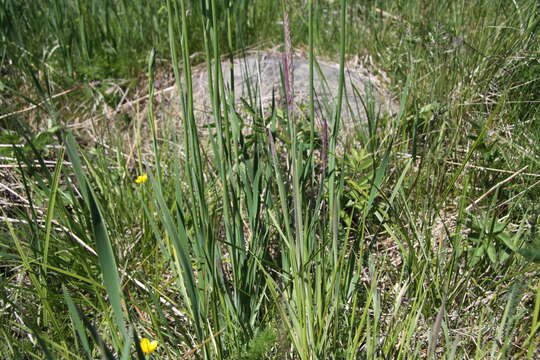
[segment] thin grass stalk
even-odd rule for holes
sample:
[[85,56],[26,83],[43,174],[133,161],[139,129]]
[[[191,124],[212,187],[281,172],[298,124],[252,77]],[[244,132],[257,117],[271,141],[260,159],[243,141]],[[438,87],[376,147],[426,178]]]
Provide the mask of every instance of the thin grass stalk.
[[71,296],[65,286],[63,284],[62,290],[65,303],[67,304],[72,324],[76,331],[83,348],[85,354],[88,359],[92,359],[92,355],[90,347],[90,343],[87,335],[82,321],[79,315],[78,309],[76,307],[73,301]]
[[90,60],[90,55],[87,36],[85,15],[86,15],[81,3],[82,0],[77,0],[77,9],[78,31],[77,33],[79,38],[78,41],[79,50],[84,61],[88,64]]
[[302,173],[302,154],[299,148],[297,133],[297,125],[295,121],[294,106],[294,73],[293,54],[289,16],[286,3],[282,0],[283,16],[283,27],[285,47],[285,51],[283,55],[283,78],[287,110],[287,115],[289,134],[291,141],[292,180],[293,186],[293,208],[295,219],[295,237],[294,242],[296,245],[296,254],[299,258],[296,265],[300,266],[296,271],[302,273],[302,265],[306,260],[306,253],[308,245],[304,236],[303,209],[303,202],[300,181],[300,177]]
[[315,100],[314,73],[314,18],[313,13],[314,9],[313,0],[309,0],[308,4],[309,8],[308,22],[309,30],[309,47],[308,51],[309,61],[309,119],[311,123],[310,130],[310,150],[313,151],[314,150],[315,128]]
[[[195,121],[193,109],[193,94],[192,77],[188,38],[188,31],[186,13],[186,8],[184,0],[180,1],[180,8],[178,8],[177,3],[168,0],[167,5],[169,21],[169,39],[172,59],[178,93],[182,102],[183,112],[184,143],[186,154],[186,173],[190,175],[187,177],[190,186],[193,190],[192,194],[194,202],[199,205],[194,206],[195,210],[203,212],[194,218],[204,222],[208,217],[203,193],[204,181],[198,136]],[[181,43],[180,53],[181,51],[184,72],[183,77],[185,81],[185,87],[182,87],[182,83],[179,68],[176,43]],[[176,19],[180,18],[179,28],[175,29]],[[176,30],[181,35],[179,40],[176,36]]]
[[158,206],[160,215],[166,231],[172,243],[174,251],[171,251],[171,257],[175,259],[176,265],[176,270],[180,279],[180,289],[184,298],[187,303],[190,310],[190,314],[196,328],[197,336],[201,338],[204,336],[202,315],[201,310],[201,303],[193,269],[189,257],[189,240],[185,226],[182,221],[183,217],[181,213],[179,216],[179,223],[175,226],[171,213],[165,202],[162,191],[161,184],[155,180],[151,172],[150,178]]
[[537,346],[540,340],[540,337],[538,336],[538,332],[540,328],[540,323],[539,319],[540,313],[540,279],[536,287],[536,291],[532,322],[528,340],[531,341],[527,350],[527,359],[533,359],[534,353],[538,347]]
[[48,288],[44,284],[44,283],[36,274],[36,273],[32,267],[32,259],[22,241],[17,234],[11,223],[8,221],[4,210],[0,207],[0,214],[2,215],[2,219],[6,219],[5,224],[8,230],[9,235],[13,241],[14,248],[19,256],[22,267],[27,274],[30,281],[30,283],[37,293],[39,299],[43,306],[43,313],[40,320],[39,313],[36,317],[36,322],[42,322],[45,326],[59,327],[58,319],[54,315],[53,307],[52,307],[48,293]]
[[[234,109],[234,91],[230,96],[230,103],[227,102],[218,45],[218,26],[216,1],[212,0],[213,45],[215,72],[214,94],[220,102],[216,101],[214,105],[218,112],[215,116],[217,121],[219,157],[217,160],[222,164],[221,171],[222,183],[224,187],[223,203],[228,212],[224,214],[225,225],[229,228],[228,238],[235,245],[228,248],[232,256],[235,288],[233,301],[234,309],[229,306],[226,310],[238,314],[238,321],[243,333],[243,337],[251,338],[258,313],[258,304],[263,300],[264,288],[253,257],[262,256],[260,248],[266,243],[257,230],[261,227],[259,216],[262,187],[260,188],[262,176],[260,168],[263,162],[258,162],[259,144],[259,130],[255,129],[255,138],[252,151],[254,159],[245,159],[241,165],[237,157],[237,170],[233,169],[230,157],[232,152],[238,153],[238,149],[233,149],[229,111],[233,110],[233,118],[239,131],[234,141],[237,147],[241,133]],[[247,234],[244,230],[242,209],[244,205],[247,212],[249,228],[251,235],[250,239],[246,238]],[[227,172],[232,174],[241,170],[239,175],[227,177]],[[234,67],[231,67],[230,79],[234,79]],[[219,113],[223,104],[224,113]],[[232,34],[228,34],[228,38],[232,39]],[[253,296],[245,296],[251,292]]]
[[478,136],[468,151],[465,158],[457,172],[453,176],[443,194],[443,199],[446,199],[449,193],[455,186],[458,178],[464,170],[466,165],[472,157],[476,148],[481,144],[488,131],[498,115],[501,111],[506,101],[506,96],[504,96],[499,102],[494,110],[490,114],[483,126]]
[[[17,303],[12,302],[5,291],[8,290],[2,287],[0,290],[0,299],[6,304],[12,308],[12,310],[20,319],[21,324],[17,325],[25,331],[27,331],[32,342],[37,343],[43,351],[43,355],[47,360],[51,360],[55,359],[51,351],[51,342],[46,342],[40,331],[41,326],[38,325],[34,318],[27,318],[22,310]],[[10,233],[13,233],[13,227],[8,221],[6,224]],[[20,352],[17,349],[17,353],[23,355],[24,357],[28,356],[29,351],[24,352]],[[29,353],[34,356],[37,357],[37,354]],[[71,353],[65,352],[69,355],[75,355]],[[3,213],[2,209],[0,207],[0,213]]]
[[190,60],[189,40],[188,36],[189,32],[187,18],[186,19],[187,9],[185,5],[185,0],[180,0],[180,6],[182,55],[184,71],[184,77],[186,84],[186,108],[184,114],[185,119],[184,124],[188,133],[188,146],[187,159],[192,182],[191,184],[195,191],[196,199],[198,203],[197,209],[201,211],[201,220],[205,221],[208,217],[206,202],[204,198],[204,185],[203,164],[201,158],[199,141],[195,119],[193,105],[194,101],[193,96],[192,76]]
[[[210,3],[206,2],[204,12],[212,14],[211,18],[206,18],[203,30],[208,72],[208,85],[212,103],[213,115],[217,132],[217,143],[212,135],[210,135],[214,150],[214,161],[218,163],[218,170],[221,181],[222,191],[223,219],[226,235],[227,243],[234,245],[229,247],[233,272],[233,290],[236,294],[235,299],[230,299],[227,291],[217,298],[222,301],[211,301],[214,319],[212,324],[209,320],[208,324],[210,333],[222,329],[224,325],[234,330],[234,324],[241,324],[236,317],[239,312],[238,305],[239,301],[237,292],[241,285],[238,281],[240,277],[239,264],[239,250],[245,247],[241,242],[241,233],[235,227],[236,214],[233,214],[231,201],[236,201],[234,197],[230,198],[230,181],[234,182],[234,176],[229,181],[227,177],[230,167],[230,162],[228,156],[225,138],[223,131],[224,127],[221,109],[222,91],[222,82],[221,59],[218,43],[218,27],[217,20],[218,10],[214,1],[210,1]],[[220,251],[213,237],[207,248],[209,260],[207,269],[209,281],[218,292],[226,286],[222,282],[218,267]],[[215,347],[218,354],[223,354],[223,344],[220,337],[215,340]],[[222,317],[219,313],[226,313],[233,318],[222,324]],[[225,126],[228,127],[228,119],[225,119]],[[213,325],[218,329],[212,329]],[[227,117],[227,110],[224,111]]]
[[[292,199],[294,215],[295,236],[288,235],[288,244],[295,245],[289,246],[288,255],[291,261],[292,289],[283,294],[289,303],[286,307],[287,321],[291,321],[292,338],[299,356],[303,359],[317,358],[323,355],[329,345],[328,341],[335,333],[335,326],[333,322],[338,308],[328,304],[333,304],[340,293],[341,270],[339,264],[343,258],[343,253],[338,255],[337,234],[337,225],[339,217],[339,202],[337,198],[340,186],[333,182],[336,178],[335,174],[330,180],[336,192],[332,194],[331,203],[335,206],[330,207],[328,215],[330,220],[334,225],[334,231],[329,235],[334,243],[332,261],[323,255],[320,261],[315,262],[309,258],[310,250],[314,248],[316,241],[315,233],[310,231],[304,233],[303,217],[302,212],[310,208],[304,208],[303,194],[302,190],[304,185],[301,181],[302,167],[306,165],[296,135],[296,124],[290,120],[287,124],[291,141],[290,150],[290,156],[292,164]],[[311,225],[306,225],[306,229],[316,229],[317,220]],[[316,206],[313,216],[315,219],[318,210]],[[321,235],[324,237],[326,229],[323,227]],[[324,250],[325,245],[323,241],[319,246]],[[286,202],[282,200],[282,207],[286,207]],[[278,179],[279,188],[283,186]],[[343,87],[344,80],[342,76],[341,83]],[[344,54],[344,43],[341,53]],[[339,120],[335,116],[334,123]],[[335,149],[335,135],[333,135]]]
[[[193,109],[193,93],[189,46],[188,41],[188,33],[185,1],[181,0],[179,9],[175,4],[168,3],[171,50],[174,60],[176,52],[176,37],[173,28],[174,21],[173,16],[180,19],[180,39],[184,73],[185,87],[185,93],[180,86],[181,82],[177,62],[173,63],[177,85],[183,104],[184,145],[186,148],[185,171],[189,186],[193,190],[188,194],[191,201],[190,213],[194,223],[194,233],[190,243],[193,254],[203,264],[198,274],[198,283],[195,288],[195,283],[191,281],[187,287],[189,297],[192,304],[192,316],[195,321],[198,342],[203,343],[207,335],[219,330],[210,328],[206,330],[207,324],[203,319],[207,318],[212,312],[215,319],[218,315],[215,301],[212,301],[212,292],[208,293],[209,289],[216,289],[220,287],[213,282],[216,277],[215,245],[212,233],[209,228],[209,216],[207,203],[205,197],[205,177],[203,173],[203,164],[201,158],[199,142]],[[187,258],[181,260],[183,271],[187,274],[193,271]],[[204,357],[209,358],[211,350],[209,342],[205,342],[203,348]],[[185,257],[188,255],[188,238],[182,241],[184,248],[181,255]],[[220,352],[221,345],[215,350]],[[178,211],[182,210],[178,206]]]
[[149,80],[149,91],[148,100],[147,119],[148,123],[151,130],[152,140],[152,144],[156,167],[156,175],[160,184],[162,181],[161,158],[159,149],[157,141],[157,130],[153,107],[154,95],[155,88],[154,83],[154,68],[155,52],[153,48],[149,54],[147,61],[148,65],[148,69],[147,72]]
[[[30,214],[24,213],[24,215],[30,226],[31,238],[30,246],[36,257],[37,258],[43,253],[41,241],[38,241],[40,232],[37,225],[39,221],[38,213],[36,209],[33,193],[31,190],[31,178],[29,178],[25,171],[20,171],[22,184],[23,184],[25,196],[30,209]],[[36,165],[29,158],[30,156],[26,154],[19,147],[12,147],[16,155],[18,168],[22,170],[23,168],[23,161],[25,166],[31,169]],[[17,130],[23,135],[26,142],[32,150],[33,155],[37,157],[40,166],[43,168],[45,164],[42,157],[27,134],[26,135],[27,127],[22,127]],[[45,182],[39,177],[37,181],[41,188],[46,188]],[[46,177],[50,180],[50,172],[46,171]]]
[[[44,244],[43,255],[43,261],[44,265],[48,265],[48,259],[50,239],[51,238],[52,222],[54,215],[54,213],[57,195],[59,183],[63,162],[65,150],[62,148],[58,156],[58,159],[56,164],[51,186],[48,206],[46,215],[45,226],[46,227],[45,232]],[[45,268],[44,271],[45,274]]]
[[285,48],[284,54],[282,55],[285,89],[286,104],[290,121],[294,118],[293,111],[294,113],[294,75],[293,52],[291,37],[291,29],[289,17],[289,11],[288,13],[286,2],[282,0],[283,16],[283,25]]
[[[329,182],[328,184],[329,190],[328,194],[329,200],[329,206],[330,214],[336,214],[336,190],[335,186],[336,172],[336,145],[339,129],[339,125],[341,118],[341,110],[342,106],[345,82],[345,77],[344,73],[345,69],[346,23],[346,16],[347,0],[341,0],[340,7],[340,63],[338,88],[337,103],[334,110],[331,128],[331,135],[329,140],[328,159]],[[331,225],[332,241],[332,246],[334,259],[334,263],[337,264],[338,248],[338,218],[332,215],[329,219]]]
[[[289,210],[285,186],[281,172],[280,165],[280,161],[278,158],[274,138],[271,130],[269,127],[268,132],[268,139],[270,151],[272,162],[276,177],[275,181],[277,185],[278,189],[279,198],[279,202],[281,206],[281,213],[285,229],[284,239],[288,241],[292,238],[292,232],[291,228]],[[292,246],[289,242],[287,246]],[[287,269],[288,271],[291,269]]]

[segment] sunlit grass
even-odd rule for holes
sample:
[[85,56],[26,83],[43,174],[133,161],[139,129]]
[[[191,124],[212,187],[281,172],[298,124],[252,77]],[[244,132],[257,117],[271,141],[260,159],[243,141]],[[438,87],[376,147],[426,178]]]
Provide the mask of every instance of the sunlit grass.
[[[224,5],[218,1],[111,2],[98,0],[26,2],[0,1],[6,14],[0,14],[2,49],[0,86],[6,109],[0,119],[0,155],[5,162],[0,169],[0,353],[7,358],[203,359],[461,359],[538,358],[540,301],[537,193],[540,185],[540,139],[537,100],[540,10],[536,1],[420,2],[305,2],[239,1]],[[247,47],[289,43],[306,49],[310,67],[309,100],[301,113],[275,102],[267,109],[244,109],[222,79],[221,60]],[[382,114],[367,95],[358,108],[364,108],[369,118],[350,133],[341,132],[346,60],[357,55],[374,71],[383,71],[400,108],[395,115]],[[333,57],[341,66],[337,100],[316,111],[317,91],[313,82],[317,56]],[[211,106],[203,123],[194,110],[193,65],[204,61],[210,75],[208,90]],[[164,117],[154,105],[158,83],[165,73],[174,74],[176,96],[181,100],[175,116]],[[107,115],[133,96],[138,99],[124,117]],[[284,70],[281,91],[286,97],[293,83]],[[326,118],[327,134],[316,125],[315,116]]]

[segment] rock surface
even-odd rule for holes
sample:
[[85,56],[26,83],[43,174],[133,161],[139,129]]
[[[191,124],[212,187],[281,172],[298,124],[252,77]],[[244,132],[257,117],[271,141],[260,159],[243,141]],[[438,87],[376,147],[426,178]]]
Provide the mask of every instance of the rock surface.
[[[234,86],[236,110],[242,112],[246,102],[255,110],[262,106],[262,112],[268,114],[274,94],[277,105],[284,106],[282,84],[282,55],[269,49],[268,51],[251,51],[243,57],[235,58],[233,64],[234,75],[231,82],[231,64],[229,60],[223,60],[221,64],[226,89],[229,93],[233,82]],[[381,115],[391,115],[397,112],[398,107],[385,87],[386,80],[384,73],[378,72],[377,76],[357,61],[346,63],[345,81],[346,83],[342,111],[342,131],[346,132],[359,125],[366,123],[367,119],[364,104],[369,97],[373,100],[375,112]],[[322,119],[330,121],[338,93],[339,75],[339,63],[317,60],[314,73],[316,121],[319,125]],[[206,63],[193,69],[194,110],[198,123],[212,121],[212,107],[208,82],[208,73]],[[293,58],[294,97],[295,111],[307,113],[309,102],[309,61],[307,55],[297,52]],[[168,99],[161,98],[161,109],[170,114],[171,106],[175,113],[180,109],[177,92],[172,88],[168,88]]]

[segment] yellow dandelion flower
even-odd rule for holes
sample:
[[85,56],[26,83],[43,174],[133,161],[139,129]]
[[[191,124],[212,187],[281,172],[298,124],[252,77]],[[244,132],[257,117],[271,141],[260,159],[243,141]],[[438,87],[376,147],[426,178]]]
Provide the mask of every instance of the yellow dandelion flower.
[[158,341],[156,340],[151,341],[147,338],[142,338],[140,341],[140,345],[141,349],[145,354],[149,354],[153,352],[157,349],[158,343]]
[[135,181],[138,185],[139,184],[146,182],[148,179],[148,175],[146,174],[144,174],[139,176],[135,179]]

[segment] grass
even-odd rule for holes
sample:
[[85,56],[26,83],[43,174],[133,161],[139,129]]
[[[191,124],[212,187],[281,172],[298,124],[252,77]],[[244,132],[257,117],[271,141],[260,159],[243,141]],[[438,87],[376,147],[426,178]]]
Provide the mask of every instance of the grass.
[[[465,359],[538,359],[540,299],[540,242],[537,229],[540,167],[539,42],[540,10],[536,1],[423,1],[234,2],[171,0],[158,2],[93,0],[25,2],[0,0],[2,95],[0,193],[0,353],[8,359],[145,359],[138,344],[142,337],[160,341],[157,352],[147,357],[170,359]],[[249,111],[235,103],[238,96],[225,87],[219,59],[249,48],[287,44],[289,31],[294,46],[306,49],[312,78],[316,68],[316,56],[338,59],[341,72],[338,101],[323,106],[327,132],[314,124],[316,89],[312,84],[305,113],[275,103],[264,109],[252,102]],[[400,110],[392,116],[379,114],[368,96],[363,101],[369,119],[346,136],[341,131],[345,60],[356,55],[386,74]],[[138,96],[156,97],[159,80],[172,73],[180,102],[178,116],[164,116],[151,100],[129,114],[101,115]],[[205,63],[209,72],[210,125],[203,127],[194,106],[192,65]],[[282,91],[286,97],[293,84],[284,67]],[[147,182],[133,182],[141,174],[148,174]]]

